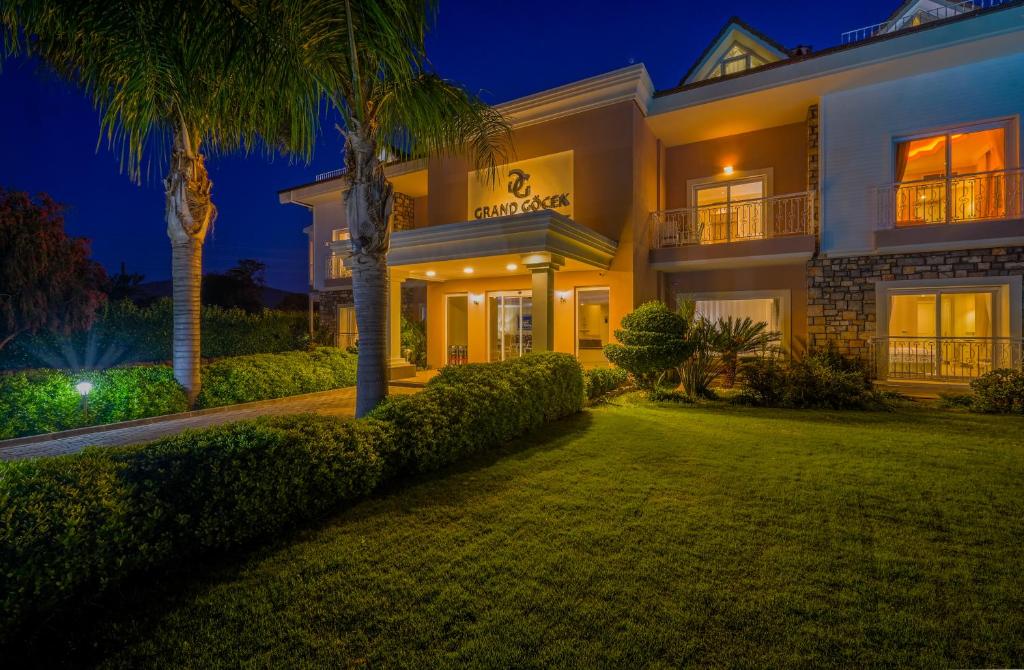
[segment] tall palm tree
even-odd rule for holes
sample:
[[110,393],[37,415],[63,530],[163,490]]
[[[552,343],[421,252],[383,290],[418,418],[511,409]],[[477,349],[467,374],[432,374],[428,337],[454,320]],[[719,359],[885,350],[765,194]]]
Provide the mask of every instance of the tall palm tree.
[[337,91],[336,74],[349,72],[350,36],[360,34],[360,49],[393,72],[413,71],[415,45],[421,42],[421,20],[391,17],[391,5],[406,6],[398,0],[361,0],[353,10],[340,0],[6,0],[0,3],[0,33],[7,55],[26,51],[37,56],[87,92],[101,113],[101,133],[121,156],[122,166],[136,182],[141,177],[144,155],[164,163],[165,225],[171,242],[174,315],[173,358],[175,376],[193,400],[200,391],[200,297],[202,245],[218,213],[212,199],[212,183],[204,163],[208,154],[251,148],[286,149],[308,158],[315,140],[324,93]]
[[404,24],[421,26],[417,39],[407,45],[409,67],[396,68],[360,43],[364,36],[353,30],[350,34],[349,68],[334,95],[342,120],[341,133],[344,139],[345,201],[352,250],[351,259],[357,326],[360,335],[357,374],[357,416],[364,416],[387,395],[386,309],[388,302],[388,274],[386,258],[389,249],[393,188],[384,175],[384,158],[406,160],[439,155],[467,155],[485,178],[495,179],[497,166],[505,161],[510,142],[510,127],[501,114],[467,91],[429,71],[424,55],[423,40],[433,4],[422,0],[394,0],[389,4],[394,18]]

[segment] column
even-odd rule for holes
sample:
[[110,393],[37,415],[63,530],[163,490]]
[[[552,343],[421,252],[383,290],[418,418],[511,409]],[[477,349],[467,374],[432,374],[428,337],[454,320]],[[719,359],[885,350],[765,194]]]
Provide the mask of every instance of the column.
[[522,262],[531,271],[532,279],[532,332],[533,342],[532,351],[537,352],[554,351],[554,272],[564,264],[564,258],[550,253],[536,253],[524,256]]
[[408,274],[389,268],[389,281],[387,315],[387,320],[389,371],[389,379],[399,379],[415,376],[415,367],[402,357],[401,350],[401,317],[402,313],[401,302],[402,295],[401,287]]

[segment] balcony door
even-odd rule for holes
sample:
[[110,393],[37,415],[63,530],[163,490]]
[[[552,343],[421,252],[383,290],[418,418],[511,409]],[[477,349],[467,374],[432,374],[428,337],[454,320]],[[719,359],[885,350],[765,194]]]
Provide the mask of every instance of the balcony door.
[[895,148],[895,214],[898,227],[944,223],[956,223],[1007,218],[1020,215],[1021,179],[1020,171],[1008,170],[1012,163],[1007,123],[982,126],[898,141]]
[[764,205],[767,189],[766,176],[758,176],[730,181],[721,181],[693,187],[693,201],[696,205],[696,219],[702,244],[731,242],[765,237],[765,214]]
[[489,359],[494,362],[518,358],[532,351],[532,293],[527,291],[488,293],[489,345]]
[[996,290],[951,289],[889,295],[888,364],[890,377],[958,380],[976,378],[999,366],[996,337],[998,316]]

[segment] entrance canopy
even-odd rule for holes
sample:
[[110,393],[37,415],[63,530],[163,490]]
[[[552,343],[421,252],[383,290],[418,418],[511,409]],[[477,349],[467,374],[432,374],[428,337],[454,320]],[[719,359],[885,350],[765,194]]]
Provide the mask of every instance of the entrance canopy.
[[617,243],[559,213],[547,210],[485,220],[457,223],[396,232],[392,235],[388,266],[402,269],[417,278],[439,280],[473,277],[506,276],[513,271],[530,272],[526,266],[538,255],[563,258],[562,271],[608,269],[617,248]]

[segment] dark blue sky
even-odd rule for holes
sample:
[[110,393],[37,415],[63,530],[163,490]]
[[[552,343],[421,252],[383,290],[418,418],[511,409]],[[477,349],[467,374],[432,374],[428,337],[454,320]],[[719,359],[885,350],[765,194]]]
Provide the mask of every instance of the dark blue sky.
[[[810,44],[819,49],[838,44],[841,32],[884,20],[900,0],[864,0],[842,3],[800,1],[768,2],[751,0],[626,2],[539,1],[481,2],[473,0],[441,0],[437,25],[429,40],[429,55],[438,73],[482,93],[489,102],[500,102],[637,62],[645,63],[658,89],[674,86],[729,17],[735,14],[785,45]],[[67,222],[70,233],[91,238],[94,256],[114,272],[122,260],[150,281],[169,277],[169,247],[162,220],[163,198],[157,174],[137,186],[120,173],[117,157],[98,142],[97,114],[81,94],[28,61],[6,61],[0,82],[0,185],[29,192],[46,191],[69,207]],[[278,205],[276,190],[309,181],[318,173],[340,167],[340,144],[336,132],[326,128],[313,159],[308,165],[279,157],[271,161],[261,155],[219,157],[209,161],[219,218],[206,247],[205,270],[224,271],[240,258],[257,257],[268,264],[268,284],[282,288],[305,290],[306,246],[301,230],[310,220],[303,208]]]

